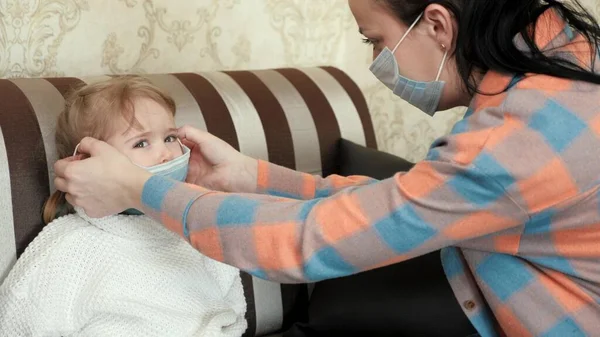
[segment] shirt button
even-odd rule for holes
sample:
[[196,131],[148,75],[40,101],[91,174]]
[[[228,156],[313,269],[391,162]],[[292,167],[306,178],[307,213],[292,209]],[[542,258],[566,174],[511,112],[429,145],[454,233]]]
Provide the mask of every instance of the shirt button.
[[464,308],[469,311],[471,311],[475,309],[476,305],[476,303],[472,300],[468,300],[463,303]]

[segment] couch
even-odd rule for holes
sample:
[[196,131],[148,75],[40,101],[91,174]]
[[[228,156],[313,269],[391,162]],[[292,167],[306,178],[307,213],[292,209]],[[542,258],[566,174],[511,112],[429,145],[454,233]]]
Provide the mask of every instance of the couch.
[[[208,131],[225,140],[245,154],[304,172],[325,175],[343,172],[344,168],[339,163],[339,142],[344,139],[371,149],[377,148],[373,126],[365,100],[358,86],[343,71],[330,67],[317,68],[195,73],[157,74],[146,75],[151,81],[171,94],[177,103],[176,124],[181,125],[188,124]],[[54,141],[54,132],[56,117],[63,107],[65,94],[74,86],[83,82],[90,83],[106,78],[106,76],[83,78],[9,79],[0,80],[0,283],[16,260],[43,227],[41,212],[45,200],[53,190],[53,164],[56,160]],[[258,279],[242,272],[242,277],[248,308],[246,317],[250,326],[244,336],[266,336],[276,334],[296,322],[306,319],[310,285],[283,285]]]

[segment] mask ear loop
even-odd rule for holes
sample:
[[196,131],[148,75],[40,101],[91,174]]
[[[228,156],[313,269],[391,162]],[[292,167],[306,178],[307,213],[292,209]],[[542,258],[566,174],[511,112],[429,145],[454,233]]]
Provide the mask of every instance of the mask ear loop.
[[421,13],[417,18],[411,25],[394,48],[392,51],[392,54],[394,54],[401,43],[405,40],[408,35],[412,30],[418,23],[422,17],[424,13]]
[[79,146],[80,146],[80,143],[78,143],[75,148],[73,155],[73,157],[77,155]]
[[179,138],[177,138],[178,143],[179,143],[181,148],[182,154],[185,154],[185,150],[186,148],[183,144]]
[[444,44],[441,45],[445,52],[440,66],[436,77],[435,81],[438,81],[440,77],[446,61],[447,60],[448,50]]

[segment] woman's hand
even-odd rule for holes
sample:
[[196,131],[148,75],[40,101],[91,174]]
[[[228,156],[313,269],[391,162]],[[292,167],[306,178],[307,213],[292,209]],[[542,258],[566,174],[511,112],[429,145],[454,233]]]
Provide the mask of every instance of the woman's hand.
[[124,155],[107,143],[88,137],[81,141],[79,148],[79,153],[90,154],[89,158],[84,159],[80,156],[72,157],[57,161],[54,167],[56,177],[54,182],[57,189],[66,193],[66,199],[70,204],[83,208],[87,215],[91,217],[102,217],[118,213],[129,208],[140,208],[142,191],[145,183],[151,176],[149,172],[135,165]]
[[185,126],[179,129],[178,136],[183,143],[191,149],[191,155],[188,176],[186,180],[189,183],[199,185],[214,190],[222,191],[226,192],[249,193],[255,192],[257,187],[257,179],[258,161],[242,154],[224,141],[204,131],[199,130],[189,126]]

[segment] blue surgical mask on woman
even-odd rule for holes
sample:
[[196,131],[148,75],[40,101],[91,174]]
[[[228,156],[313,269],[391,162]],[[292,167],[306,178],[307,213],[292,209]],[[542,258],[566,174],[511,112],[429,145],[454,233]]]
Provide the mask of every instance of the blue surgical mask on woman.
[[370,68],[371,72],[384,84],[398,96],[424,112],[432,116],[437,111],[442,94],[445,82],[439,80],[442,71],[447,58],[448,52],[444,45],[445,52],[435,80],[431,82],[426,82],[413,80],[400,75],[399,65],[394,55],[400,45],[424,15],[422,14],[413,22],[392,51],[386,46],[374,61]]

